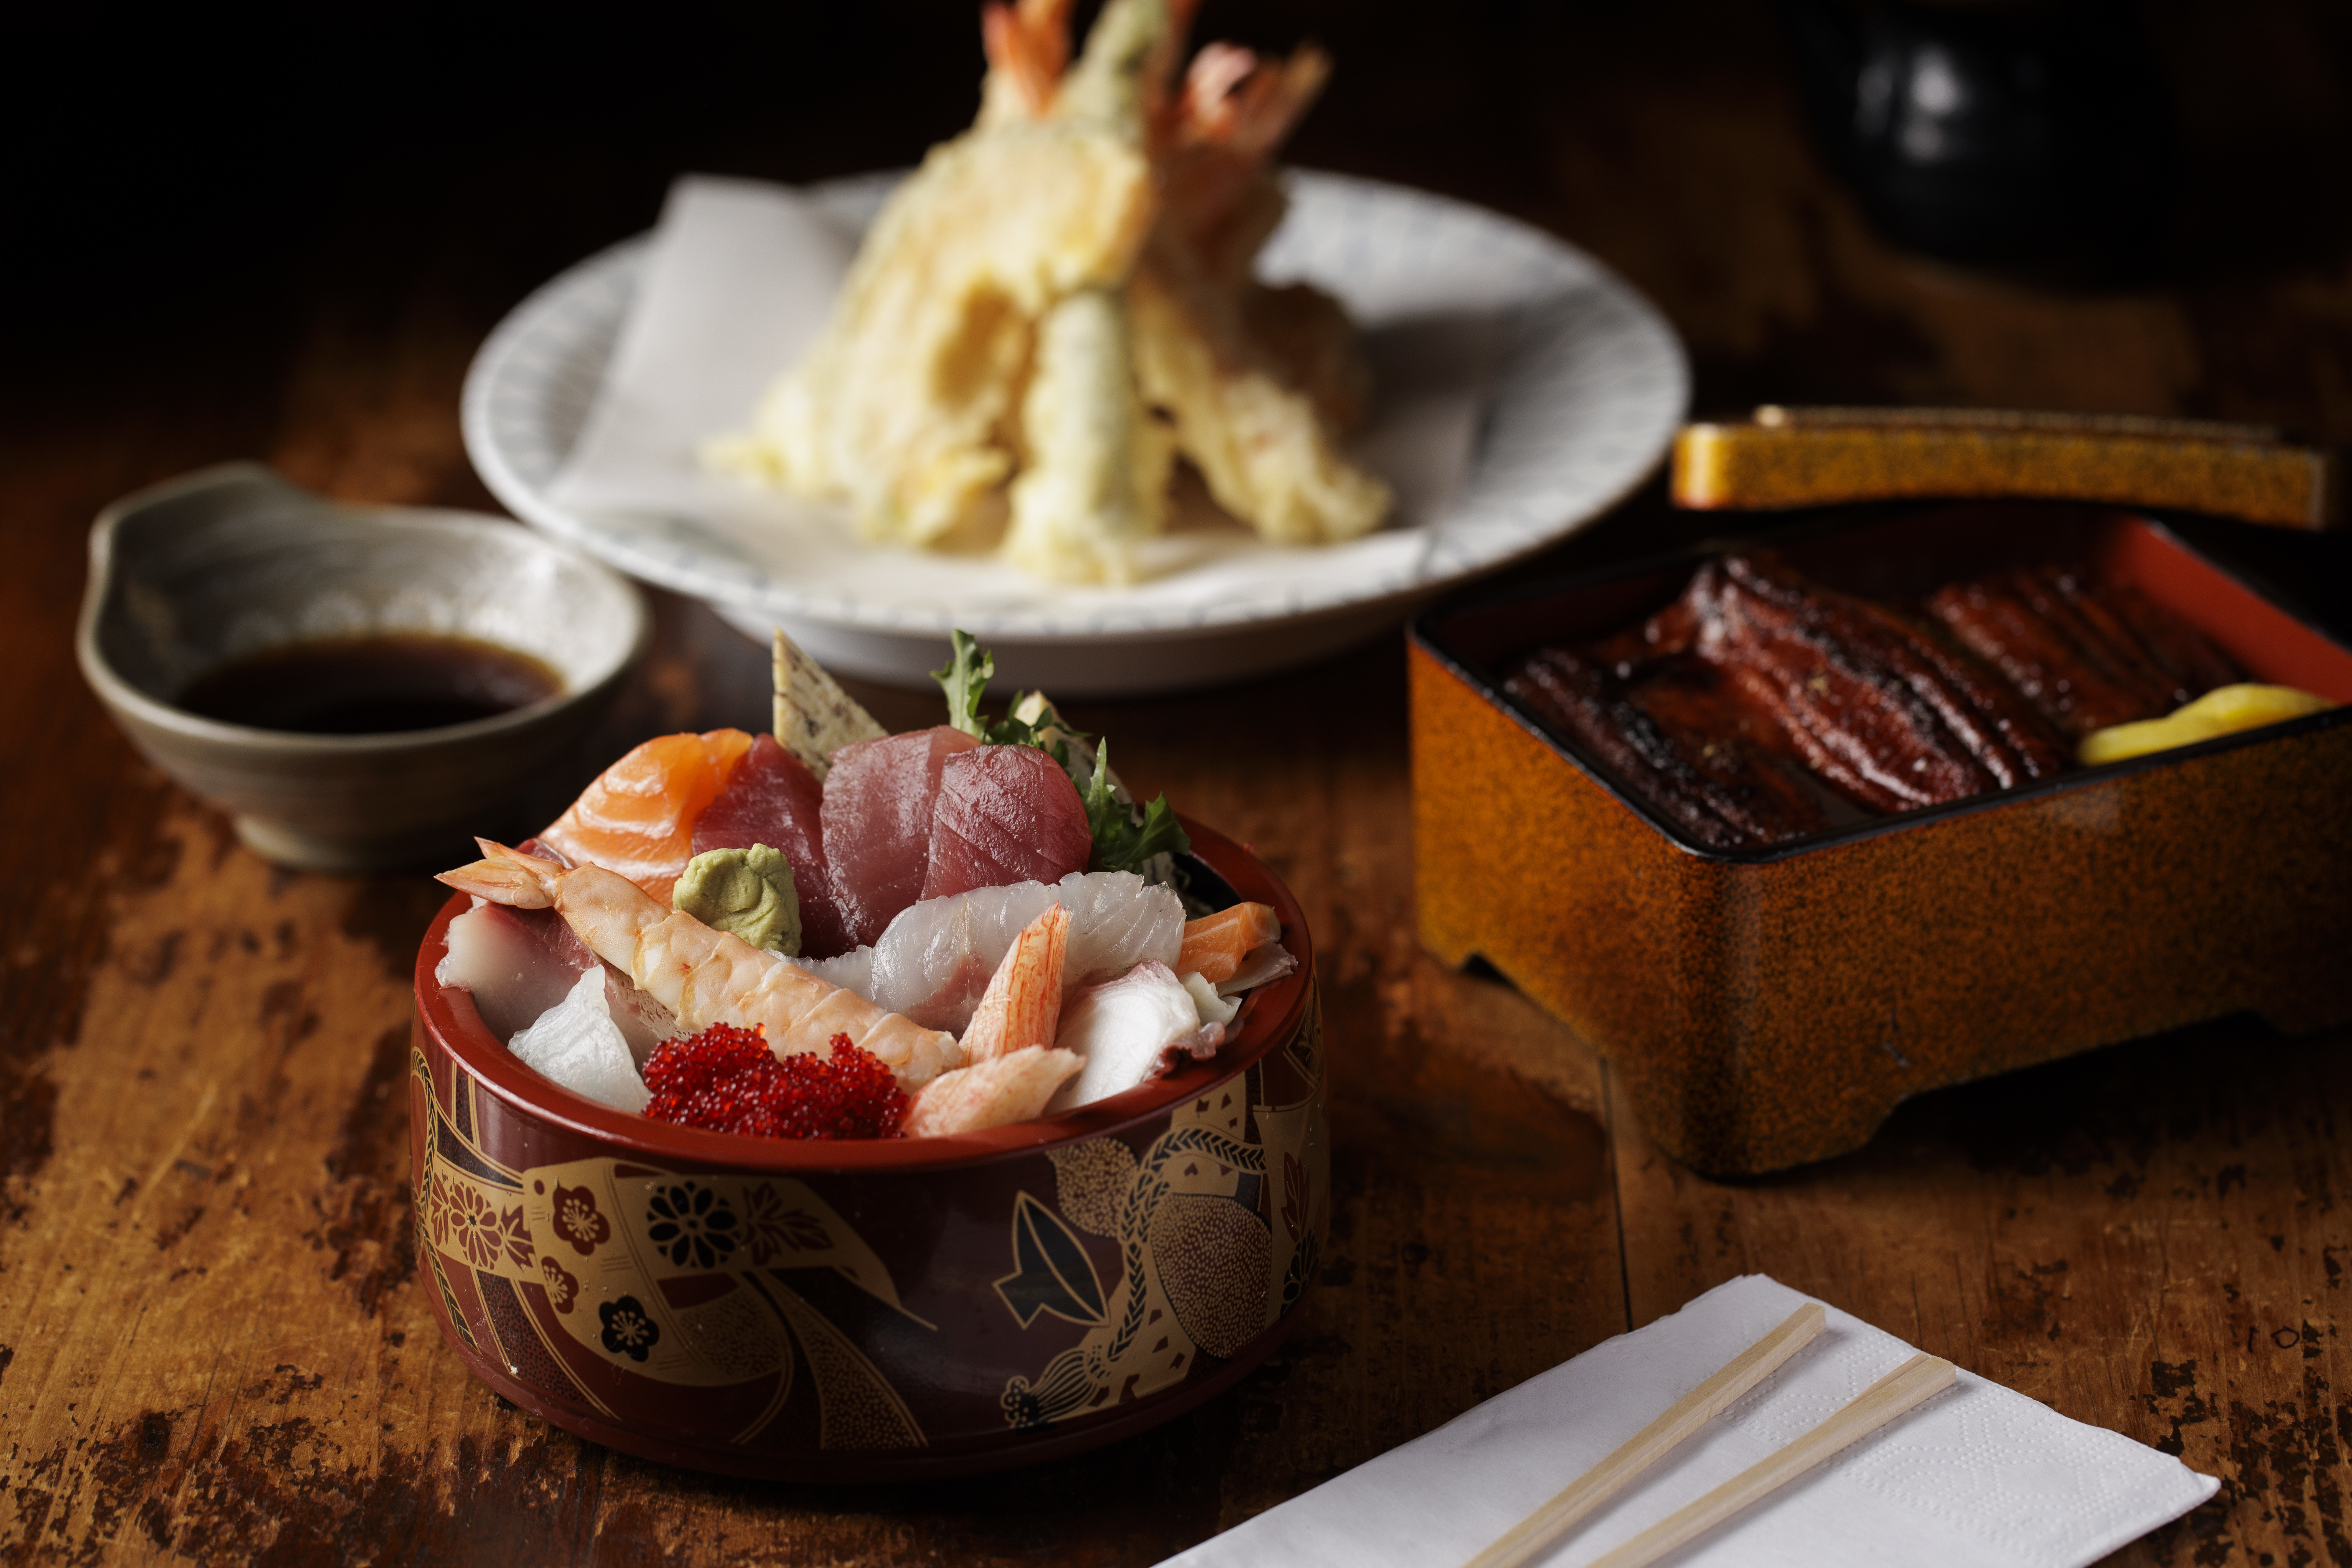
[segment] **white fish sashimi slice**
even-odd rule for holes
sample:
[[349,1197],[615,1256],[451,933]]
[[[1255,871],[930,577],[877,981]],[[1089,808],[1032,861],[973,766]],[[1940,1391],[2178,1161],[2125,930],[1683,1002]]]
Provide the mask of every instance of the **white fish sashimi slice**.
[[635,987],[627,975],[602,963],[567,931],[561,945],[549,942],[547,931],[499,906],[484,903],[455,918],[448,928],[445,954],[436,969],[436,982],[469,990],[485,1026],[500,1039],[509,1039],[560,1005],[591,968],[604,974],[607,1014],[620,1029],[635,1062],[641,1065],[656,1043],[677,1033],[675,1016],[654,996]]
[[1076,1076],[1063,1087],[1047,1109],[1051,1114],[1123,1092],[1160,1076],[1179,1056],[1211,1056],[1223,1040],[1224,1026],[1202,1021],[1193,994],[1164,963],[1145,962],[1119,978],[1096,987],[1065,1005],[1055,1047],[1080,1055],[1084,1063]]
[[835,957],[822,960],[789,957],[786,961],[831,984],[872,999],[875,947],[862,946]]
[[607,1010],[604,968],[601,965],[583,973],[564,999],[511,1038],[509,1048],[517,1058],[558,1084],[603,1106],[641,1114],[651,1099],[621,1027]]
[[905,1005],[883,1004],[930,1026],[962,1033],[989,982],[1022,930],[1055,902],[1054,890],[1037,882],[1023,882],[925,901],[903,911],[877,945],[874,977],[877,994],[902,999]]
[[1171,886],[1147,884],[1133,872],[1079,873],[1063,879],[1056,890],[1061,901],[1071,910],[1072,924],[1065,966],[1065,985],[1097,984],[1125,974],[1140,963],[1155,962],[1172,966],[1181,950],[1185,915],[1181,899]]
[[1070,991],[1125,974],[1140,962],[1173,963],[1181,951],[1184,916],[1181,900],[1171,888],[1149,885],[1131,872],[1072,873],[1055,885],[1024,882],[919,902],[898,914],[875,944],[827,961],[798,961],[803,969],[927,1026],[962,1032],[988,982],[1020,933],[1052,904],[1059,901],[1072,912],[1062,978]]
[[530,925],[501,906],[479,903],[449,922],[445,952],[434,973],[439,984],[469,990],[484,1024],[503,1041],[562,1002],[586,969],[599,967],[593,954],[575,942],[566,950],[549,943]]
[[1181,982],[1192,997],[1201,1024],[1215,1023],[1228,1026],[1233,1023],[1242,1005],[1241,1002],[1221,996],[1217,988],[1196,971],[1181,976]]

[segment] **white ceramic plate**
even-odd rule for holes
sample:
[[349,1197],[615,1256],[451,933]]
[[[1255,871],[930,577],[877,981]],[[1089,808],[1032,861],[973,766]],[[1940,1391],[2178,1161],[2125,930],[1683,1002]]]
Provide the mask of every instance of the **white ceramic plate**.
[[[1404,493],[1391,524],[1358,542],[1318,549],[1273,548],[1232,523],[1186,534],[1170,569],[1128,590],[1045,584],[994,562],[867,547],[846,526],[749,528],[718,518],[581,513],[552,503],[547,493],[585,422],[645,263],[645,237],[618,244],[562,274],[521,303],[487,340],[469,371],[462,405],[465,443],[486,484],[518,516],[640,577],[702,599],[756,637],[778,624],[827,666],[886,680],[922,685],[956,626],[972,632],[995,652],[1000,681],[1068,695],[1138,694],[1238,679],[1307,661],[1394,624],[1427,596],[1541,549],[1600,515],[1653,472],[1687,407],[1688,367],[1673,331],[1638,294],[1585,254],[1528,226],[1467,204],[1378,182],[1297,172],[1290,215],[1261,257],[1260,274],[1276,282],[1303,279],[1339,297],[1361,328],[1379,384],[1359,456],[1402,479],[1418,470],[1399,445],[1445,440],[1445,419],[1426,417],[1452,395],[1458,448],[1444,494]],[[817,185],[802,193],[844,226],[862,230],[898,175]]]

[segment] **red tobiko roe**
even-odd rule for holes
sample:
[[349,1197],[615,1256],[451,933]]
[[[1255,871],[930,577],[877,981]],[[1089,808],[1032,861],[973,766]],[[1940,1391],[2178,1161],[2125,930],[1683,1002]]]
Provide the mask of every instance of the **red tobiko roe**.
[[644,1114],[655,1120],[749,1136],[803,1139],[873,1139],[898,1137],[909,1100],[885,1063],[839,1033],[831,1037],[829,1059],[811,1052],[775,1058],[761,1032],[718,1023],[691,1037],[659,1043],[646,1064],[642,1077],[653,1094]]

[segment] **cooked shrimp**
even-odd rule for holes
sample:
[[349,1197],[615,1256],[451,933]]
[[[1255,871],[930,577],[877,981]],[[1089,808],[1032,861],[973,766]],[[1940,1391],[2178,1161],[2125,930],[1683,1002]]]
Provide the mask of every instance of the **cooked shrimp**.
[[751,431],[709,443],[707,461],[760,482],[850,503],[867,539],[932,548],[1000,538],[1004,559],[1050,580],[1124,584],[1143,569],[1139,544],[1160,530],[1174,454],[1191,457],[1221,506],[1277,544],[1351,540],[1380,523],[1391,492],[1340,453],[1336,437],[1361,413],[1369,377],[1337,303],[1299,284],[1267,290],[1249,269],[1286,206],[1269,159],[1323,88],[1330,60],[1311,44],[1281,59],[1212,44],[1179,76],[1193,0],[1107,0],[1073,61],[1069,0],[996,0],[982,14],[989,70],[973,129],[934,150],[874,222],[818,342],[759,405]]
[[1226,288],[1246,289],[1251,261],[1283,216],[1286,203],[1270,168],[1272,155],[1307,112],[1331,74],[1329,58],[1309,44],[1285,59],[1265,59],[1249,49],[1212,42],[1194,58],[1182,89],[1157,137],[1163,193],[1160,231],[1181,243],[1203,271]]
[[[1165,23],[1160,0],[1114,0],[1097,19],[1081,60],[1060,79],[1045,118],[992,119],[932,151],[876,217],[818,342],[763,397],[748,437],[719,440],[706,455],[721,467],[803,493],[848,500],[868,539],[922,545],[983,522],[1016,465],[1008,441],[1039,321],[1057,301],[1080,289],[1115,288],[1126,276],[1152,221],[1157,197],[1143,143],[1139,72]],[[991,107],[1017,95],[1008,85]]]
[[1135,580],[1139,542],[1161,531],[1174,445],[1171,432],[1139,405],[1132,365],[1127,313],[1116,291],[1097,289],[1076,292],[1053,308],[1040,324],[1032,374],[1021,407],[1023,437],[1031,460],[1010,488],[1011,523],[1002,549],[1006,559],[1046,579],[1122,584]]
[[982,37],[989,69],[982,87],[982,107],[977,123],[983,127],[1016,120],[1042,118],[1049,109],[1069,56],[1071,0],[1018,0],[1017,5],[990,4],[982,11]]
[[1221,984],[1235,973],[1244,957],[1250,952],[1279,938],[1282,927],[1271,908],[1262,903],[1244,902],[1185,924],[1181,949],[1174,969],[1177,973],[1199,973],[1212,984]]
[[519,908],[554,908],[589,948],[674,1012],[683,1030],[694,1033],[716,1022],[761,1030],[779,1056],[826,1050],[833,1035],[842,1034],[890,1067],[901,1088],[912,1092],[961,1064],[964,1053],[951,1035],[929,1030],[677,910],[668,910],[626,879],[592,864],[568,868],[480,838],[483,861],[438,875],[444,884],[494,902]]
[[1066,907],[1055,902],[1021,931],[983,993],[961,1042],[968,1064],[1004,1058],[1030,1045],[1049,1045],[1056,1038],[1070,913]]
[[1251,341],[1235,294],[1209,278],[1182,246],[1157,238],[1139,265],[1128,290],[1137,377],[1144,400],[1172,416],[1179,451],[1192,460],[1219,504],[1276,544],[1302,545],[1345,541],[1368,532],[1386,515],[1393,497],[1388,485],[1346,458],[1307,394],[1285,384],[1271,360]]
[[901,1127],[906,1137],[937,1136],[976,1131],[1032,1120],[1040,1115],[1063,1083],[1080,1070],[1084,1060],[1074,1052],[1033,1045],[1007,1055],[943,1073],[915,1094]]

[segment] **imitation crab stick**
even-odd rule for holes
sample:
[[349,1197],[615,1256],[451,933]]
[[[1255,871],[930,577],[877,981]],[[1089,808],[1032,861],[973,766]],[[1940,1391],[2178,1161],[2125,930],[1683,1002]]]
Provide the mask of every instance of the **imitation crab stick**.
[[1000,1058],[1032,1045],[1054,1044],[1060,1011],[1070,911],[1059,903],[1051,905],[1020,933],[982,994],[961,1040],[968,1064]]
[[1034,1045],[940,1074],[914,1092],[900,1131],[908,1137],[940,1136],[982,1130],[1040,1117],[1062,1084],[1083,1068],[1083,1058],[1072,1051]]
[[1197,972],[1213,984],[1221,984],[1234,975],[1246,953],[1278,938],[1282,929],[1273,909],[1262,903],[1243,902],[1185,924],[1181,951],[1174,971],[1180,974]]

